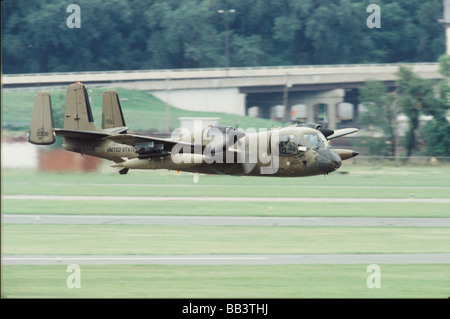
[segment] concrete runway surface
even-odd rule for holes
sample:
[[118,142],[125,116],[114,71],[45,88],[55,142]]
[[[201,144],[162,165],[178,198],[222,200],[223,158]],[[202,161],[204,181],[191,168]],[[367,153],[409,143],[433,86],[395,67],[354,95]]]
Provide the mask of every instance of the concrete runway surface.
[[416,254],[311,254],[289,255],[6,255],[2,256],[2,265],[64,265],[68,264],[89,265],[116,264],[138,264],[161,265],[278,265],[301,264],[415,264],[450,263],[450,253],[437,253],[427,254],[420,253]]
[[[450,263],[450,253],[436,253],[424,254],[313,254],[291,255],[2,255],[3,265],[47,265],[70,264],[153,264],[176,265],[275,265],[298,264],[375,264],[394,263],[401,264],[414,263],[418,264],[435,263]],[[383,217],[375,218],[353,217],[258,217],[228,216],[155,216],[101,215],[31,215],[8,214],[2,215],[4,224],[120,224],[129,225],[141,224],[152,225],[191,225],[214,226],[319,226],[342,227],[346,226],[365,227],[450,227],[450,218],[387,218]],[[63,196],[41,195],[4,195],[3,199],[30,200],[71,200],[86,201],[90,200],[125,201],[209,201],[216,202],[225,201],[258,202],[329,202],[333,203],[348,202],[367,202],[400,203],[404,202],[441,203],[450,203],[450,198],[434,198],[428,199],[406,198],[271,198],[245,197],[144,197],[122,196]]]
[[[2,255],[3,265],[48,265],[71,264],[141,264],[186,265],[276,265],[299,264],[382,264],[390,263],[405,264],[450,263],[450,253],[434,253],[428,254],[419,253],[415,254],[312,254],[290,255]],[[421,227],[450,227],[450,218],[368,218],[356,217],[352,218],[340,217],[247,217],[207,216],[147,216],[93,215],[27,215],[5,214],[2,222],[8,224],[119,224],[178,225],[254,226],[340,226]]]
[[450,203],[450,198],[317,198],[295,197],[272,197],[268,198],[260,197],[178,197],[167,197],[163,196],[157,197],[131,196],[71,196],[49,195],[4,195],[2,199],[31,200],[65,200],[82,201],[95,200],[118,201],[190,201],[219,202],[223,201],[244,202],[317,202],[340,203]]
[[38,215],[13,214],[5,214],[3,217],[3,223],[22,224],[117,224],[134,225],[138,224],[143,225],[190,225],[213,226],[333,226],[365,226],[369,227],[378,226],[409,227],[450,227],[450,218],[395,218],[375,217],[371,218],[359,217],[254,217],[232,216],[145,216],[137,215],[133,216],[127,215]]

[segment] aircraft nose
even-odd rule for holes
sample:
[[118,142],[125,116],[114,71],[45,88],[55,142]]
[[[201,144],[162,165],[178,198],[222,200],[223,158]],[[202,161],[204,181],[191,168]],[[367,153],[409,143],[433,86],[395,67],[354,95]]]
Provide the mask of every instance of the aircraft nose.
[[321,161],[320,165],[320,169],[325,173],[327,173],[332,172],[336,170],[341,166],[342,162],[339,156],[331,149],[321,149],[317,151],[321,156],[320,162]]
[[340,159],[336,160],[332,160],[332,164],[331,165],[333,166],[331,166],[333,170],[333,171],[338,169],[341,165],[342,163]]

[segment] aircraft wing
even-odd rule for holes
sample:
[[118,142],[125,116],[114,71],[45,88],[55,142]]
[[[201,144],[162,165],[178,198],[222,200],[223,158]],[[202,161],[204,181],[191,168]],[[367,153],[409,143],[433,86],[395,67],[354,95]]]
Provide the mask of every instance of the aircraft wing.
[[111,135],[106,137],[105,139],[113,141],[119,143],[126,144],[132,146],[136,146],[136,144],[153,142],[156,143],[162,143],[168,145],[172,147],[177,144],[180,144],[186,146],[191,146],[192,144],[179,141],[176,141],[168,139],[164,139],[153,137],[140,135],[130,134],[119,134],[117,135]]
[[187,147],[191,150],[193,150],[194,146],[193,144],[184,142],[167,139],[163,139],[154,137],[130,134],[120,134],[116,135],[111,135],[104,138],[104,139],[112,141],[118,143],[129,145],[135,147],[137,153],[141,159],[154,157],[161,156],[165,156],[169,155],[172,149],[175,145],[179,145],[181,147]]
[[358,129],[354,128],[346,128],[344,129],[334,130],[334,132],[332,135],[325,137],[329,140],[340,137],[354,133],[358,131]]

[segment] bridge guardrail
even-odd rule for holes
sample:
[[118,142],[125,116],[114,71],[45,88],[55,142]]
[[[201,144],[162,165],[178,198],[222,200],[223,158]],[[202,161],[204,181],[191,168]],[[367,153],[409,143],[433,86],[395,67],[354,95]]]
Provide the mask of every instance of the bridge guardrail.
[[[107,83],[141,81],[157,81],[161,83],[173,81],[192,80],[213,80],[252,79],[276,78],[277,85],[283,85],[294,79],[303,82],[317,83],[321,79],[317,78],[323,76],[333,77],[346,76],[348,82],[353,78],[375,78],[379,79],[385,76],[392,80],[399,64],[349,64],[347,65],[321,65],[265,67],[219,68],[151,70],[125,70],[103,71],[75,72],[19,74],[2,74],[2,87],[23,87],[41,85],[64,85],[71,82],[81,81],[87,83]],[[443,78],[438,71],[438,63],[430,62],[428,63],[405,63],[405,65],[412,67],[414,71],[425,78]],[[248,82],[242,85],[249,86]],[[305,77],[310,77],[310,81]]]

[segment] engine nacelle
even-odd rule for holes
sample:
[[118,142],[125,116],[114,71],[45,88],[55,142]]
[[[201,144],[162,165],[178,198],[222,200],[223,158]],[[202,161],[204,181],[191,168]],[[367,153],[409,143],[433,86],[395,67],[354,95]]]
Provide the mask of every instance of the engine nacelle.
[[231,126],[217,125],[215,126],[210,126],[204,129],[202,133],[202,144],[208,152],[209,151],[211,155],[217,152],[222,152],[232,146],[241,138],[245,136],[244,132],[237,130]]
[[322,128],[322,125],[315,123],[307,123],[303,124],[297,124],[297,126],[303,127],[307,127],[312,128],[321,132],[326,138],[334,134],[334,131],[332,130]]

